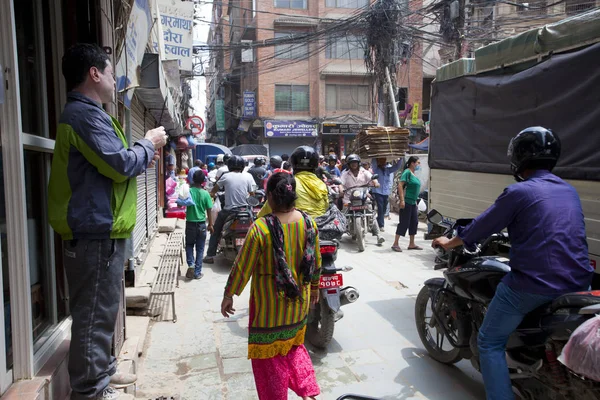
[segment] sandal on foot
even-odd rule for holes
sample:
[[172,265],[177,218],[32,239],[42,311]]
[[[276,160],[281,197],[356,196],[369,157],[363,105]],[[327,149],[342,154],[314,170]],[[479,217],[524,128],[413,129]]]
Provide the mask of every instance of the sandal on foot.
[[424,249],[419,246],[414,246],[416,247],[409,247],[406,249],[411,250],[422,250]]
[[391,247],[393,251],[398,252],[402,252],[402,249],[398,246],[393,246]]

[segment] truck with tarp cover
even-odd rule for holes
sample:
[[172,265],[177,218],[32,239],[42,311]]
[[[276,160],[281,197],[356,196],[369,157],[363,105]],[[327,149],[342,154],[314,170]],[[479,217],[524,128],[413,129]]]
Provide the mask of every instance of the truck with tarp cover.
[[[561,158],[553,172],[573,185],[579,193],[584,213],[591,263],[597,267],[600,253],[600,9],[589,12],[519,34],[476,50],[474,58],[457,60],[438,69],[432,88],[429,156],[430,178],[429,205],[451,219],[475,217],[491,205],[506,186],[514,183],[507,156],[507,149],[510,139],[527,126],[541,126],[551,129],[558,134],[562,144]],[[600,274],[595,274],[594,287],[600,288]]]

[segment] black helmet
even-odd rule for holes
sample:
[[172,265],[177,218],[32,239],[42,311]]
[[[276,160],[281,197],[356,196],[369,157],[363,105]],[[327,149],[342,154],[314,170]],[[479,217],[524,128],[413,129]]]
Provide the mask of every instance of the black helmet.
[[346,159],[346,163],[349,164],[352,162],[358,162],[360,165],[361,159],[357,154],[350,154]]
[[271,156],[270,161],[270,166],[274,169],[276,169],[281,168],[283,161],[281,157],[276,155],[275,156]]
[[335,154],[331,154],[330,156],[329,154],[328,161],[333,161],[337,162],[338,159],[336,155]]
[[538,166],[542,165],[551,171],[556,164],[560,156],[561,146],[558,136],[548,129],[539,126],[528,128],[522,131],[510,141],[507,154],[510,160],[512,173],[518,181],[522,180],[521,173],[526,169],[534,165]]
[[264,159],[261,157],[257,157],[256,159],[255,157],[253,164],[258,167],[263,165],[264,163]]
[[245,165],[245,161],[241,156],[237,155],[232,155],[234,156],[230,156],[229,161],[228,159],[227,164],[229,171],[241,171],[244,169]]
[[232,156],[229,154],[225,154],[223,157],[223,162],[228,165],[228,162]]
[[295,149],[290,158],[290,162],[294,172],[299,171],[312,171],[314,172],[319,165],[319,156],[317,152],[312,147],[308,146],[300,146]]

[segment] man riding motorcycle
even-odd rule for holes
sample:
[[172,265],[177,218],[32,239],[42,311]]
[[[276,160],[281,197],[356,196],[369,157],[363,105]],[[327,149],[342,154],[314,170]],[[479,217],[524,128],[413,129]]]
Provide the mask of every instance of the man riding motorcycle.
[[229,166],[228,168],[229,161],[232,156],[226,153],[223,157],[223,165],[218,168],[215,178],[218,180],[220,179],[222,175],[229,171]]
[[[314,174],[318,166],[318,155],[312,147],[306,146],[300,146],[294,150],[290,158],[294,176],[296,180],[296,193],[298,197],[296,201],[296,208],[300,209],[314,218],[325,214],[329,206],[327,185]],[[257,216],[259,217],[272,213],[267,201]]]
[[379,184],[377,180],[371,180],[372,174],[360,166],[361,160],[357,154],[351,154],[346,159],[349,169],[343,172],[341,178],[344,189],[344,194],[343,201],[344,209],[346,209],[350,201],[350,192],[348,188],[367,185],[370,181],[374,187],[379,187]]
[[434,240],[432,247],[453,248],[464,244],[468,248],[495,233],[507,228],[511,243],[510,271],[499,285],[488,310],[478,335],[478,346],[481,370],[488,399],[514,399],[512,387],[505,355],[506,346],[510,334],[515,331],[527,313],[563,294],[589,290],[594,270],[590,265],[583,214],[579,197],[575,189],[570,185],[551,173],[559,158],[561,147],[559,139],[554,132],[542,127],[530,127],[521,132],[510,141],[508,152],[512,171],[518,183],[508,186],[494,204],[467,226],[459,230],[458,235],[452,239],[442,237]]
[[253,178],[258,188],[263,188],[264,181],[267,175],[267,170],[264,166],[265,162],[265,159],[261,157],[254,158],[253,166],[247,171]]
[[217,182],[211,192],[211,196],[214,197],[218,191],[224,191],[225,195],[225,203],[221,211],[219,212],[214,225],[214,232],[211,234],[207,254],[203,261],[208,264],[214,263],[214,258],[216,255],[218,245],[226,219],[232,213],[234,209],[247,206],[247,197],[254,195],[253,188],[255,182],[242,172],[245,166],[244,160],[241,156],[235,155],[229,158],[228,163],[228,172],[223,174]]
[[330,175],[338,177],[341,177],[341,173],[337,166],[337,162],[338,160],[336,154],[332,154],[328,156],[328,164],[325,168]]

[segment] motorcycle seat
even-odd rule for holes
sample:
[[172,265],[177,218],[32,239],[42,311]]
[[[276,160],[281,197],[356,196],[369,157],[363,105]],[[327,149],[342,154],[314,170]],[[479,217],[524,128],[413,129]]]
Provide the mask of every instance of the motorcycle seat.
[[585,291],[581,292],[577,292],[565,294],[560,296],[551,302],[548,308],[548,312],[553,312],[559,309],[564,308],[580,308],[596,304],[600,304],[600,291]]

